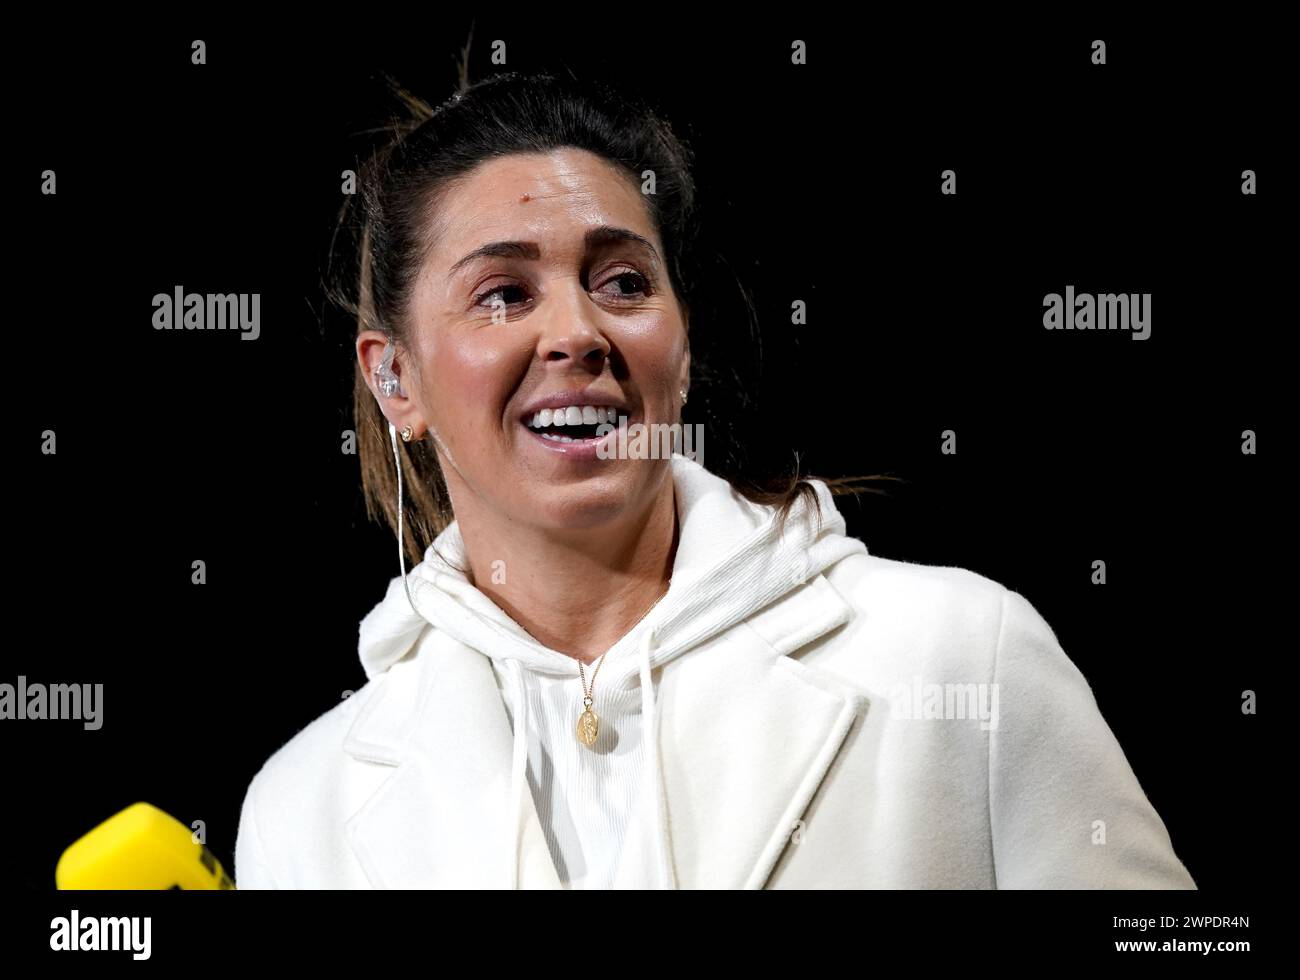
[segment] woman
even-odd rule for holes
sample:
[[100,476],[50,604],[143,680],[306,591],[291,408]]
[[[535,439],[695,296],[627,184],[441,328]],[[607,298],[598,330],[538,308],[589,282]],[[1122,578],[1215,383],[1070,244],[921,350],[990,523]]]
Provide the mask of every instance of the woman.
[[731,483],[686,456],[611,459],[602,424],[678,424],[691,387],[691,330],[684,264],[693,193],[686,149],[652,113],[564,80],[503,76],[465,90],[381,150],[363,181],[358,301],[356,419],[366,493],[396,527],[401,573],[360,627],[360,654],[369,682],[278,749],[250,783],[235,852],[239,888],[463,888],[1195,887],[1096,705],[1087,682],[1026,599],[973,572],[882,560],[848,535],[825,481],[800,481],[776,496]]

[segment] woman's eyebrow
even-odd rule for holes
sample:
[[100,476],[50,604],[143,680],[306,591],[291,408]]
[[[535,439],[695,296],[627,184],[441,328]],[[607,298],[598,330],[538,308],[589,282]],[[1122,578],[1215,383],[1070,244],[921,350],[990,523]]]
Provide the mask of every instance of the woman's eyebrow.
[[[450,276],[466,265],[483,257],[503,257],[536,260],[540,258],[540,247],[536,242],[513,241],[498,241],[485,244],[475,249],[457,261],[449,270]],[[584,246],[588,249],[602,245],[626,242],[634,244],[647,251],[658,265],[659,255],[652,243],[642,236],[628,229],[609,226],[600,226],[587,231],[584,236]]]
[[642,236],[628,229],[609,226],[599,226],[588,231],[584,236],[584,245],[588,250],[603,245],[627,242],[634,244],[646,251],[653,260],[658,264],[659,258],[657,251],[651,242]]

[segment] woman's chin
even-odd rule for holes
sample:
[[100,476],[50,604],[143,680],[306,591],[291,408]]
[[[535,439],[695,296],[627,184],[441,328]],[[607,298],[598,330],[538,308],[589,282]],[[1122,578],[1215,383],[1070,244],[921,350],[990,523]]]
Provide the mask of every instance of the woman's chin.
[[641,495],[635,482],[631,478],[637,473],[627,472],[625,465],[618,468],[624,471],[617,474],[594,475],[586,479],[570,478],[551,482],[535,480],[522,484],[527,490],[528,497],[519,516],[520,521],[557,529],[580,529],[598,527],[616,521],[631,510]]

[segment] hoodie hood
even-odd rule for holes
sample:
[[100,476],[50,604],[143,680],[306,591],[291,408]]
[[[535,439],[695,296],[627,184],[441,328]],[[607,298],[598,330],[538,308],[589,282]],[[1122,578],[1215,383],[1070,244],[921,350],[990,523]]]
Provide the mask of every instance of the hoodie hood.
[[[727,482],[686,457],[675,453],[671,461],[679,530],[670,588],[649,613],[605,653],[601,684],[626,688],[640,684],[650,818],[659,886],[675,888],[667,841],[667,826],[658,761],[655,693],[650,672],[760,611],[851,554],[867,552],[862,541],[846,536],[846,526],[825,483],[812,481],[820,506],[820,516],[801,495],[783,523],[775,508],[749,502]],[[384,598],[361,622],[359,652],[368,679],[373,680],[409,653],[428,624],[496,662],[511,685],[516,713],[511,790],[513,820],[509,888],[518,887],[518,844],[524,818],[522,803],[525,788],[528,720],[522,673],[526,669],[567,678],[576,668],[572,657],[541,645],[452,565],[465,563],[465,547],[456,521],[436,538],[419,565],[391,581]]]

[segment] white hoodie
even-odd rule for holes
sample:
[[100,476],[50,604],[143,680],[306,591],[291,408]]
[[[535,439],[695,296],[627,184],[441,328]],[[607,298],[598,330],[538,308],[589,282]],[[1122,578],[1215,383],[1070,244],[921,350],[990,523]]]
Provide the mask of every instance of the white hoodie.
[[[441,534],[409,577],[410,595],[393,581],[386,597],[361,623],[361,659],[372,679],[403,651],[427,621],[492,660],[511,720],[514,749],[511,782],[508,887],[517,887],[519,842],[527,810],[523,807],[529,760],[536,793],[533,801],[565,884],[588,888],[675,888],[667,850],[667,827],[659,769],[654,675],[663,665],[738,623],[848,554],[867,553],[863,542],[845,536],[845,524],[824,484],[817,484],[824,511],[820,523],[804,500],[797,501],[784,526],[774,520],[774,509],[754,504],[687,457],[672,457],[679,535],[670,588],[644,619],[605,653],[593,697],[602,732],[591,749],[576,740],[576,723],[583,706],[577,661],[536,641],[453,566],[467,567],[463,541],[455,521]],[[629,824],[649,827],[650,841],[624,847]]]
[[[250,783],[241,814],[235,861],[239,888],[563,888],[567,881],[580,887],[753,888],[1195,888],[1081,674],[1028,600],[975,572],[878,558],[848,535],[827,487],[815,482],[823,520],[800,498],[783,524],[695,462],[672,457],[679,531],[671,588],[649,615],[607,653],[595,690],[595,708],[623,751],[589,756],[574,734],[580,698],[574,660],[540,645],[445,561],[461,562],[463,546],[454,523],[360,625],[360,654],[368,683],[319,717],[273,754]],[[949,710],[929,694],[992,691],[993,721]],[[1111,656],[1141,655],[1117,636]]]

